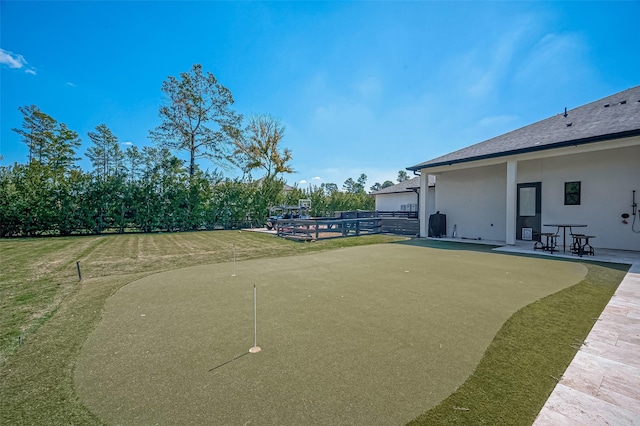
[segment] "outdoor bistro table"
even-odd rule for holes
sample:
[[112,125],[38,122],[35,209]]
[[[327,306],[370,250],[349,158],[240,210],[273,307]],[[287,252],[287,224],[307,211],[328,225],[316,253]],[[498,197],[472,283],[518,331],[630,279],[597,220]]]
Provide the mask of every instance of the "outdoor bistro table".
[[587,225],[583,224],[544,224],[543,226],[557,227],[557,232],[555,233],[559,233],[560,228],[563,228],[563,253],[566,252],[566,228],[570,228],[570,234],[572,234],[573,233],[572,228],[574,227],[578,228],[579,227],[587,227]]

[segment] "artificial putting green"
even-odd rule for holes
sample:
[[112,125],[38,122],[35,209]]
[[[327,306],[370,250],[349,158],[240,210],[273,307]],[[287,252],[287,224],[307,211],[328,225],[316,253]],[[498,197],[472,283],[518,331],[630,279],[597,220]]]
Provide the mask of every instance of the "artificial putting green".
[[[454,391],[471,374],[499,329],[514,312],[538,299],[579,282],[588,270],[578,263],[468,251],[449,251],[406,245],[388,244],[350,248],[302,256],[237,262],[235,278],[231,263],[186,268],[149,276],[125,286],[109,299],[101,322],[87,340],[75,368],[75,386],[82,403],[107,424],[403,424],[428,410]],[[253,284],[258,292],[258,354],[245,354],[253,344]]]

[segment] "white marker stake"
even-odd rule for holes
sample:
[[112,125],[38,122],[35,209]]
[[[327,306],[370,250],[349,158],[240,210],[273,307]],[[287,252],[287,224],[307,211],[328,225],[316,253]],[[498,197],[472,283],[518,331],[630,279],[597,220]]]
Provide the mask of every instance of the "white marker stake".
[[256,298],[256,288],[255,283],[253,289],[254,309],[254,346],[249,349],[250,354],[251,353],[257,353],[261,351],[261,348],[257,346],[257,319]]
[[236,258],[236,254],[235,245],[233,245],[233,272],[232,277],[235,277],[236,275],[236,270],[235,266]]

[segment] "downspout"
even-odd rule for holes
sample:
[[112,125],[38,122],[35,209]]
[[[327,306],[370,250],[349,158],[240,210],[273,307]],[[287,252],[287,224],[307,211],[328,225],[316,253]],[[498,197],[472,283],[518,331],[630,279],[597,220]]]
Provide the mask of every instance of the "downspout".
[[418,207],[416,212],[418,216],[418,220],[419,219],[420,203],[420,195],[419,188],[412,188],[412,191],[416,193],[417,197],[417,207]]
[[[417,206],[418,206],[417,210],[418,220],[420,220],[420,195],[419,188],[414,188],[411,190],[417,194]],[[420,176],[422,175],[414,170],[413,171],[414,176]],[[427,187],[428,189],[428,185],[427,183]]]

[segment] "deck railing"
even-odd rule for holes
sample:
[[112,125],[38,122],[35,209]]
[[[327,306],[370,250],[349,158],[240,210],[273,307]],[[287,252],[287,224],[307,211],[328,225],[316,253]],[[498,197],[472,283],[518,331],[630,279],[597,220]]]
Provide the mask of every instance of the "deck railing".
[[369,218],[331,219],[324,218],[318,219],[278,219],[276,223],[276,230],[279,237],[310,240],[337,237],[343,237],[353,235],[357,236],[365,234],[369,234],[380,233],[382,219],[377,217]]

